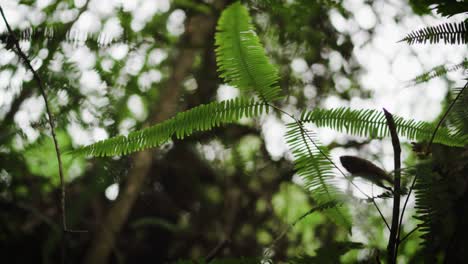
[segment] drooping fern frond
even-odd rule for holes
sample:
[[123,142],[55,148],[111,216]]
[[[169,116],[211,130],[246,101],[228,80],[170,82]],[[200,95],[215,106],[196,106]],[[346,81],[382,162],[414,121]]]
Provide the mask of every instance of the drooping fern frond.
[[220,102],[213,102],[205,105],[201,105],[184,112],[180,112],[172,118],[148,128],[130,133],[128,136],[119,136],[104,140],[82,148],[75,151],[75,153],[96,156],[107,156],[122,155],[131,153],[145,149],[159,146],[170,140],[174,135],[177,139],[181,139],[198,131],[206,131],[226,123],[232,123],[244,117],[251,117],[256,116],[264,112],[268,113],[269,109],[268,105],[262,102],[257,102],[253,99],[238,98]]
[[413,79],[409,81],[408,82],[408,86],[412,86],[423,83],[427,82],[432,79],[438,77],[445,75],[449,72],[451,72],[456,71],[460,69],[467,70],[468,68],[468,59],[465,59],[464,61],[458,64],[450,66],[442,65],[437,66],[431,69],[431,70],[419,75]]
[[218,23],[216,37],[216,50],[218,70],[222,78],[229,84],[247,92],[253,91],[263,100],[267,102],[271,102],[280,98],[280,89],[277,83],[279,78],[277,69],[268,59],[258,37],[255,32],[247,9],[238,2],[236,2],[223,11]]
[[[314,133],[303,128],[302,124],[295,122],[287,125],[288,130],[285,137],[294,157],[295,170],[304,181],[304,187],[311,192],[313,198],[320,204],[332,201],[343,201],[343,195],[340,190],[335,187],[336,182],[333,170],[334,167],[328,158],[328,152],[325,147],[319,145],[319,142]],[[341,208],[335,207],[327,211],[327,212],[334,221],[350,230],[351,224],[350,216]]]
[[427,41],[431,44],[438,43],[443,40],[445,44],[464,44],[468,43],[468,20],[457,23],[446,23],[436,26],[427,27],[422,29],[411,32],[406,37],[398,42],[406,42],[410,45],[417,43],[421,43],[425,44]]
[[[353,110],[346,107],[331,109],[315,109],[311,111],[304,111],[299,119],[303,122],[309,122],[313,123],[319,127],[328,127],[341,132],[364,137],[375,138],[381,138],[389,136],[388,128],[384,114],[381,111],[369,109]],[[410,140],[422,141],[430,139],[436,126],[427,122],[420,121],[394,116],[395,121],[399,135]],[[450,146],[463,146],[468,144],[468,138],[464,135],[457,135],[453,134],[446,128],[443,127],[438,129],[434,142]]]

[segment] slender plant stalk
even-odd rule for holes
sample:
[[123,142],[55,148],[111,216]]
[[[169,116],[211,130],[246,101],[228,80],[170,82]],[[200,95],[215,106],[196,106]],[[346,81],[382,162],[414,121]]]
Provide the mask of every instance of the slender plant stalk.
[[230,241],[229,239],[224,239],[218,243],[215,248],[213,248],[210,252],[205,258],[205,262],[208,263],[212,262],[216,256],[220,253],[229,245]]
[[439,121],[435,129],[429,142],[426,150],[426,154],[428,154],[430,151],[431,147],[436,135],[437,131],[452,109],[456,102],[460,97],[463,93],[466,88],[467,88],[468,84],[468,81],[458,94],[454,100],[451,103],[448,108],[445,112],[441,119]]
[[[415,185],[417,179],[417,175],[414,176],[416,177],[414,177],[409,191],[404,203],[404,205],[402,209],[400,218],[399,223],[399,227],[400,227],[398,231],[397,240],[396,250],[398,251],[398,248],[401,243],[404,239],[402,240],[400,240],[401,231],[402,227],[402,223],[404,215],[406,208],[408,202]],[[411,231],[414,232],[415,230]]]
[[417,230],[419,229],[419,226],[417,226],[414,228],[403,237],[399,242],[400,243],[401,243]]
[[87,231],[71,230],[67,229],[66,210],[66,205],[65,201],[66,197],[66,192],[64,178],[63,167],[61,157],[61,153],[60,148],[55,131],[55,127],[54,118],[52,113],[50,109],[48,97],[42,80],[40,76],[37,72],[33,67],[30,60],[27,56],[21,49],[19,42],[10,26],[8,22],[1,6],[0,7],[0,12],[9,33],[9,45],[13,45],[16,50],[12,49],[17,52],[15,52],[22,60],[28,69],[33,73],[33,77],[37,84],[44,101],[49,125],[51,130],[51,134],[53,139],[58,166],[59,175],[60,179],[60,187],[61,191],[60,200],[60,208],[61,220],[62,232],[61,255],[61,262],[65,264],[66,254],[66,236],[67,232],[85,232]]
[[398,137],[397,130],[393,117],[386,109],[383,109],[387,122],[392,140],[392,144],[394,152],[394,169],[395,173],[394,180],[394,192],[393,207],[392,220],[388,245],[387,247],[388,255],[387,257],[388,263],[396,263],[397,251],[397,242],[399,226],[400,202],[400,197],[401,189],[400,191],[401,169],[401,149],[400,142]]

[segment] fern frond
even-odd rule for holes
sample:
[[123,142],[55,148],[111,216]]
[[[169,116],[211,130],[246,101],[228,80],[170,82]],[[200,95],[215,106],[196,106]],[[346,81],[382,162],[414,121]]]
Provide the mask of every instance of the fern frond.
[[464,44],[468,43],[468,20],[457,23],[446,23],[436,26],[427,27],[422,29],[411,32],[406,37],[398,42],[407,42],[409,45],[417,43],[421,43],[425,44],[427,41],[431,44],[438,43],[443,40],[445,44]]
[[277,82],[279,77],[277,68],[269,62],[264,50],[256,33],[247,9],[238,2],[236,2],[223,11],[218,23],[215,39],[216,49],[216,58],[219,72],[221,77],[229,84],[247,92],[254,91],[263,101],[270,102],[281,98],[281,92]]
[[464,61],[458,64],[450,66],[442,65],[437,66],[431,69],[431,70],[419,75],[413,79],[409,81],[408,82],[408,86],[412,86],[423,83],[427,82],[432,79],[438,77],[445,75],[449,72],[456,71],[460,69],[464,70],[468,69],[468,59],[465,59]]
[[455,98],[459,97],[458,98],[453,107],[453,110],[449,114],[449,125],[455,132],[456,135],[461,136],[468,134],[468,89],[466,89],[467,83],[464,88],[458,88],[454,89],[457,94]]
[[448,188],[449,184],[446,178],[441,177],[438,173],[434,172],[430,162],[420,164],[415,168],[414,173],[417,178],[414,189],[415,195],[415,204],[416,214],[415,218],[421,222],[419,225],[419,230],[422,234],[423,244],[426,248],[431,246],[434,238],[432,234],[433,228],[443,225],[442,223],[449,216],[451,207],[451,192]]
[[[17,40],[24,42],[36,42],[51,41],[62,40],[62,36],[64,36],[63,41],[71,44],[75,46],[80,46],[92,44],[102,48],[108,47],[114,44],[132,44],[125,35],[117,37],[118,36],[112,36],[104,32],[98,33],[90,33],[77,30],[71,30],[66,32],[60,28],[48,27],[40,27],[38,28],[28,28],[24,30],[14,30],[13,32]],[[0,42],[7,45],[12,41],[9,32],[0,33]]]
[[[305,188],[311,192],[313,198],[320,204],[332,201],[343,201],[343,194],[335,186],[335,176],[333,170],[334,167],[328,158],[328,152],[323,146],[319,146],[317,137],[310,131],[305,130],[300,123],[295,122],[287,125],[288,130],[286,134],[286,139],[294,156],[295,169],[304,181]],[[331,219],[334,219],[339,224],[350,230],[351,226],[350,216],[341,208],[335,207],[326,212],[332,214]]]
[[201,105],[184,112],[180,112],[172,118],[148,128],[130,133],[128,136],[118,136],[89,145],[75,151],[75,153],[96,156],[107,156],[122,155],[131,153],[145,149],[159,146],[170,140],[174,135],[177,139],[181,139],[198,131],[206,131],[219,126],[225,123],[232,123],[244,117],[251,117],[256,116],[264,112],[268,113],[269,109],[268,105],[261,102],[257,102],[253,99],[238,98],[220,102],[213,102],[205,105]]
[[[364,137],[375,138],[381,138],[389,136],[389,132],[384,114],[381,111],[369,109],[353,110],[346,107],[331,109],[315,109],[311,111],[303,111],[300,121],[313,123],[319,127],[328,127],[341,132]],[[397,129],[399,135],[410,140],[422,141],[430,139],[435,128],[433,124],[426,122],[409,119],[405,119],[401,117],[394,116]],[[468,144],[468,137],[461,135],[454,135],[446,128],[439,128],[435,137],[434,142],[450,146],[463,146]]]

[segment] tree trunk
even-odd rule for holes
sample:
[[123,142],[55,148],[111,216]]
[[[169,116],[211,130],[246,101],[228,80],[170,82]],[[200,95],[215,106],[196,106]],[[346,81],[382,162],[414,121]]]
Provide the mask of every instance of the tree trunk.
[[[155,150],[145,150],[134,154],[132,158],[134,163],[132,168],[129,173],[127,183],[123,187],[119,196],[108,212],[91,245],[84,259],[83,263],[90,264],[98,264],[107,263],[110,254],[115,245],[117,237],[126,221],[129,214],[136,200],[147,175],[150,170]],[[149,120],[147,124],[154,124],[165,120],[173,116],[176,112],[183,82],[190,73],[197,53],[197,47],[203,47],[207,41],[212,41],[210,37],[215,29],[216,18],[212,15],[197,15],[189,18],[186,24],[186,30],[184,34],[181,38],[181,49],[174,60],[171,75],[156,107],[150,114]]]

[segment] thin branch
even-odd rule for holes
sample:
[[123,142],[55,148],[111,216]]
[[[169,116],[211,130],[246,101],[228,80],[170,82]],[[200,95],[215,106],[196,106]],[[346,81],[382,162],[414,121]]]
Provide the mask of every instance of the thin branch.
[[417,178],[417,173],[413,179],[411,186],[403,206],[401,213],[399,224],[400,229],[398,230],[397,241],[396,249],[398,250],[398,248],[401,242],[400,239],[402,223],[403,219],[407,204],[411,195],[412,191],[414,188]]
[[401,166],[401,148],[396,126],[392,115],[384,108],[383,110],[386,118],[392,140],[392,144],[394,152],[394,169],[395,173],[394,182],[394,195],[393,206],[392,221],[389,240],[387,248],[388,252],[388,263],[396,263],[397,251],[397,238],[399,227],[400,200],[400,194]]
[[429,142],[426,150],[426,154],[428,154],[431,148],[433,142],[435,138],[437,131],[443,122],[446,118],[458,99],[460,98],[464,91],[467,87],[468,85],[468,81],[456,97],[451,103],[448,108],[445,112],[441,119],[439,121],[435,129]]
[[211,250],[210,252],[205,258],[206,263],[210,263],[220,252],[226,248],[226,247],[230,242],[230,240],[228,239],[224,239],[218,243],[216,247]]
[[0,5],[0,12],[8,31],[9,35],[9,41],[12,41],[7,43],[7,47],[11,47],[11,48],[22,60],[28,69],[33,73],[33,77],[37,84],[39,88],[42,97],[45,103],[46,112],[48,117],[48,122],[50,127],[55,149],[59,172],[61,193],[60,202],[61,223],[62,229],[61,258],[61,262],[65,263],[66,255],[66,233],[77,233],[88,232],[83,230],[70,230],[67,228],[66,213],[66,205],[65,203],[66,193],[62,161],[60,147],[56,136],[55,129],[54,118],[50,109],[49,103],[46,91],[44,86],[42,80],[39,75],[33,67],[29,59],[26,55],[21,49],[19,42],[9,24],[3,11],[3,9]]
[[379,213],[386,226],[389,231],[391,230],[391,229],[387,221],[386,222],[386,218],[383,215],[380,209],[377,205],[374,199],[372,197],[371,200]]
[[[287,226],[285,226],[279,235],[271,242],[269,247],[267,248],[267,252],[272,250],[279,240],[280,240],[286,235],[288,231],[295,227],[295,225],[301,221],[308,216],[315,212],[320,210],[324,207],[328,207],[323,204],[312,208],[305,213],[303,214],[290,224],[287,224]],[[330,204],[335,203],[333,202],[327,202]],[[339,205],[340,204],[336,205],[339,206]]]
[[61,190],[61,221],[63,232],[67,231],[66,219],[65,210],[65,189],[63,169],[60,148],[56,137],[54,119],[50,108],[46,91],[42,81],[40,77],[37,72],[33,68],[29,59],[21,49],[18,40],[14,34],[5,16],[2,8],[0,6],[0,11],[9,33],[17,54],[23,61],[29,70],[33,73],[33,77],[38,85],[40,92],[44,100],[47,115],[55,148],[56,155],[58,163],[59,174],[60,178]]
[[420,228],[418,227],[420,226],[416,226],[415,228],[405,235],[402,239],[397,242],[401,244],[405,239],[406,239],[413,233]]
[[0,204],[5,204],[3,205],[15,207],[26,212],[30,213],[49,226],[53,231],[54,232],[60,232],[60,227],[55,223],[46,215],[39,210],[30,205],[26,204],[26,203],[10,201],[6,199],[2,198],[0,198]]

